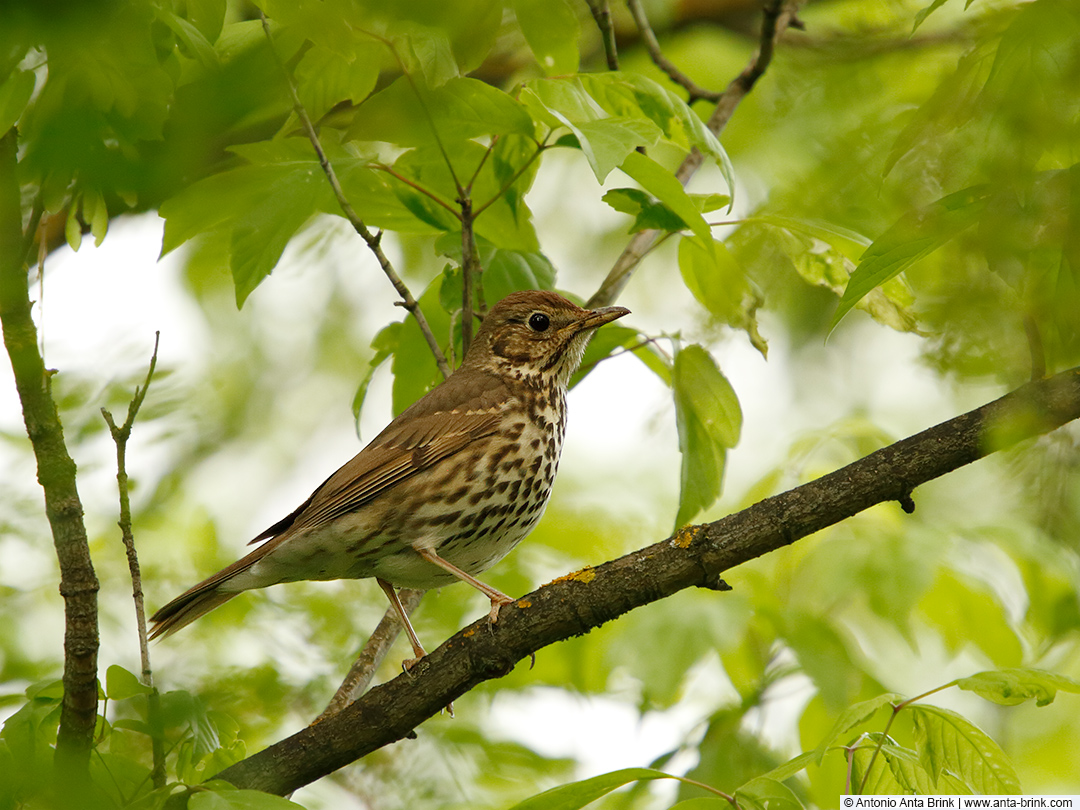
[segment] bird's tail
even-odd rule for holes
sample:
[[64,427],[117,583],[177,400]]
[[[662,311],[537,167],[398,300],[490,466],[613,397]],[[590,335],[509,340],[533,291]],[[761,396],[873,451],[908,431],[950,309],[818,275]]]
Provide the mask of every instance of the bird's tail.
[[[244,590],[275,584],[278,580],[257,581],[248,577],[246,583],[241,585],[236,582],[237,578],[247,573],[253,566],[289,537],[286,532],[268,540],[242,558],[186,591],[156,612],[150,619],[152,625],[150,635],[151,639],[168,636],[228,601]],[[265,534],[255,540],[261,540]]]
[[228,592],[217,589],[217,583],[201,583],[165,605],[150,618],[152,624],[149,639],[168,636],[238,595],[239,591]]

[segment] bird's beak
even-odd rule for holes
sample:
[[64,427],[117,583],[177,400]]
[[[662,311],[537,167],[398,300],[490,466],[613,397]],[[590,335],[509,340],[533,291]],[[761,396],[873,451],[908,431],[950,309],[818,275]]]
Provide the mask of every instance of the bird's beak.
[[629,314],[631,311],[623,307],[612,306],[592,310],[581,320],[576,323],[577,331],[581,331],[596,328]]

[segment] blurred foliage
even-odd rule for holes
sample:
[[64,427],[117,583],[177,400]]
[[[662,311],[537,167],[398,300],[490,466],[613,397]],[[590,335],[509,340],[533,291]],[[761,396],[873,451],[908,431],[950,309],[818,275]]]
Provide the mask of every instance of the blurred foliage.
[[[288,74],[352,207],[382,241],[450,359],[461,358],[463,195],[472,203],[484,303],[521,288],[568,289],[580,301],[596,288],[631,232],[658,228],[662,238],[624,294],[644,329],[621,322],[599,332],[574,383],[628,351],[668,397],[664,418],[681,457],[667,483],[647,456],[633,485],[602,509],[579,498],[602,484],[590,470],[566,470],[547,517],[528,542],[487,576],[508,594],[663,537],[675,525],[731,511],[840,466],[931,422],[930,406],[898,420],[891,401],[909,370],[877,341],[888,328],[917,343],[922,367],[950,413],[1026,379],[1080,363],[1080,11],[1068,0],[811,2],[778,46],[774,62],[717,141],[666,76],[650,63],[622,6],[613,6],[622,70],[610,73],[584,2],[264,0],[270,42],[254,6],[239,0],[109,0],[93,4],[13,0],[0,9],[0,131],[17,126],[24,221],[45,249],[103,241],[120,216],[157,210],[165,220],[163,252],[184,251],[183,291],[207,337],[190,366],[162,364],[136,431],[159,462],[134,475],[135,530],[152,605],[233,560],[251,523],[294,506],[291,485],[314,445],[348,456],[328,414],[384,422],[439,381],[438,368],[414,319],[391,319],[390,288],[349,228],[289,97]],[[1080,439],[1067,429],[920,489],[914,516],[887,504],[730,573],[733,593],[682,593],[556,647],[457,701],[458,718],[432,718],[413,740],[380,751],[299,794],[306,807],[504,807],[595,806],[629,808],[722,806],[715,790],[737,797],[740,807],[832,807],[840,792],[1078,792],[1074,749],[1080,660]],[[127,568],[115,539],[112,493],[97,486],[87,504],[94,559],[102,581],[103,688],[91,807],[291,807],[289,802],[201,780],[315,717],[384,608],[373,583],[303,583],[233,601],[154,652],[164,714],[155,727],[134,664]],[[49,762],[57,728],[62,627],[51,554],[25,439],[13,429],[0,436],[6,475],[0,527],[0,809],[47,806],[59,785]],[[684,20],[689,4],[649,3],[665,53],[701,85],[724,87],[757,46],[740,14]],[[570,744],[595,714],[553,711],[560,701],[613,702],[638,722],[666,722],[678,739],[654,758],[583,781]],[[52,382],[85,483],[111,471],[100,406],[119,412],[144,372],[61,371]],[[790,395],[756,448],[748,378],[736,368],[769,352]],[[482,612],[482,597],[454,588],[427,596],[415,623],[422,638],[443,639]],[[498,718],[515,704],[562,724],[554,752],[531,727],[508,729]],[[709,158],[688,192],[670,172],[692,146]],[[150,780],[150,738],[164,742],[170,783],[155,791]],[[730,479],[729,456],[760,456],[754,478]],[[861,351],[881,373],[881,394],[853,370]]]

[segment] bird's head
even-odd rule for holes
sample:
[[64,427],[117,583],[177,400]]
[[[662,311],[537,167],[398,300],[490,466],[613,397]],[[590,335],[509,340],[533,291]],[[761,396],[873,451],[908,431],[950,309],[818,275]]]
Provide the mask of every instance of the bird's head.
[[531,290],[512,293],[493,306],[484,319],[464,360],[463,365],[490,369],[521,379],[539,382],[552,379],[565,387],[580,363],[588,342],[597,328],[629,313],[624,307],[606,307],[593,310],[583,308],[552,292]]

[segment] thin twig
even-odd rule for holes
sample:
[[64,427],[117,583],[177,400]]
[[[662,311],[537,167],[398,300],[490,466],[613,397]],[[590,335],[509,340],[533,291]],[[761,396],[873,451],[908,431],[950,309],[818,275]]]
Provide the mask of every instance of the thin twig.
[[274,47],[268,20],[260,9],[260,19],[273,56],[283,75],[293,104],[293,108],[304,129],[343,213],[354,229],[363,239],[378,261],[383,271],[398,292],[404,307],[415,319],[429,347],[444,378],[451,374],[451,370],[441,349],[419,305],[383,251],[380,244],[382,233],[372,233],[350,204],[342,188],[334,170],[323,148],[309,116],[299,97],[295,83]]
[[500,135],[496,134],[491,137],[490,142],[485,150],[472,175],[464,188],[464,192],[471,195],[474,186],[486,162],[491,156],[499,140]]
[[474,219],[503,196],[548,147],[546,141],[537,143],[537,148],[533,155],[518,168],[497,193],[479,206],[475,207],[473,213]]
[[721,92],[706,89],[697,84],[684,73],[672,62],[665,56],[652,29],[640,0],[627,0],[627,5],[634,19],[644,43],[653,61],[670,79],[684,88],[689,94],[688,103],[692,103],[698,100],[707,100],[713,102],[718,102],[722,96]]
[[614,71],[619,70],[619,65],[614,27],[612,21],[608,0],[588,0],[588,4],[593,17],[601,34],[608,69]]
[[368,164],[372,168],[383,171],[390,175],[400,182],[412,188],[419,193],[424,195],[459,219],[461,215],[455,207],[424,186],[404,176],[388,165],[380,163]]
[[151,735],[153,766],[151,777],[155,789],[163,787],[166,781],[163,739],[156,731],[161,729],[159,696],[153,681],[147,634],[144,597],[142,588],[140,567],[133,536],[129,492],[129,481],[126,469],[126,448],[136,416],[146,396],[157,363],[160,332],[156,332],[154,347],[145,382],[141,388],[137,387],[129,405],[126,419],[122,426],[117,426],[110,411],[103,407],[101,412],[109,428],[116,447],[120,512],[119,525],[130,571],[137,625],[143,683],[152,690],[148,698],[148,718],[150,727],[156,732]]
[[[337,713],[353,702],[368,688],[376,670],[403,627],[395,611],[391,606],[386,612],[384,616],[361,650],[353,665],[328,705],[314,722],[317,723]],[[422,598],[424,590],[401,589],[399,593],[399,599],[406,612],[411,615]]]
[[[804,0],[769,0],[765,6],[759,48],[742,72],[727,87],[706,124],[713,134],[719,136],[740,102],[752,89],[757,80],[763,75],[772,60],[776,38],[789,26],[801,27],[795,13]],[[587,303],[589,307],[608,305],[617,298],[643,257],[661,233],[656,230],[644,230],[635,234],[615,263],[600,287]],[[703,154],[695,147],[678,168],[675,176],[685,186],[703,163]]]
[[482,270],[478,256],[473,224],[476,216],[472,213],[472,201],[467,196],[460,198],[457,202],[461,206],[462,222],[461,238],[462,242],[462,275],[463,279],[462,308],[462,353],[463,357],[467,354],[472,341],[474,326],[475,289],[482,286],[481,275]]

